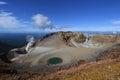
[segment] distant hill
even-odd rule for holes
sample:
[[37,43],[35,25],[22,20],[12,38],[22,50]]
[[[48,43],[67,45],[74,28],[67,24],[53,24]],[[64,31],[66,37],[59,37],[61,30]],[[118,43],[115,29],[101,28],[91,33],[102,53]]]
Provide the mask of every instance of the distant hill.
[[48,34],[45,36],[42,37],[44,38],[39,39],[37,43],[35,43],[39,46],[53,46],[57,47],[60,46],[58,47],[62,46],[60,47],[67,46],[75,46],[71,43],[71,39],[74,39],[77,43],[81,43],[85,42],[86,37],[85,36],[84,34],[80,32],[76,32],[76,33],[70,31],[64,32],[60,31],[62,32],[57,32]]

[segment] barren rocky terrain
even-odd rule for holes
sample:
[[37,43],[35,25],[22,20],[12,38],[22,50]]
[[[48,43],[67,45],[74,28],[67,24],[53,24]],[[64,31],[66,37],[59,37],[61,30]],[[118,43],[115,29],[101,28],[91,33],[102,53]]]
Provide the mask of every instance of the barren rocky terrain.
[[[14,57],[18,57],[19,58],[15,61],[11,63],[5,63],[5,62],[1,60],[0,63],[0,79],[3,80],[119,80],[120,78],[120,71],[119,73],[120,67],[120,36],[119,34],[113,35],[115,34],[104,35],[106,34],[90,34],[90,35],[82,33],[64,32],[58,32],[56,33],[52,33],[47,35],[42,38],[37,40],[35,44],[27,54],[17,54],[15,50],[19,51],[18,50],[22,52],[24,51],[25,46],[21,48],[15,49],[8,52],[9,55],[7,57],[11,58],[10,56]],[[54,58],[59,58],[62,60],[60,63],[50,64],[49,65],[48,61]]]

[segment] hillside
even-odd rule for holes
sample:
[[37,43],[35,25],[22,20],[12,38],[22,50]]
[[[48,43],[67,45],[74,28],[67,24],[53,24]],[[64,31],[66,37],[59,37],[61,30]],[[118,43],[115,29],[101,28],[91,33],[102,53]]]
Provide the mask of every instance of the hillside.
[[[0,78],[6,80],[12,80],[10,79],[20,80],[18,79],[25,80],[119,80],[120,78],[120,71],[119,73],[120,67],[120,43],[120,39],[119,35],[110,35],[98,34],[90,35],[82,33],[64,32],[59,32],[55,33],[52,33],[47,35],[42,38],[37,40],[35,45],[31,48],[31,51],[26,54],[22,55],[22,56],[15,51],[18,50],[22,52],[24,50],[25,46],[21,48],[10,50],[9,53],[8,58],[11,54],[14,57],[18,56],[16,57],[20,58],[16,61],[8,64],[1,61],[0,62],[2,64],[0,70]],[[57,61],[52,61],[55,60]]]
[[[0,75],[1,79],[8,80],[14,79],[17,80],[21,79],[24,80],[22,79],[29,80],[119,80],[120,78],[120,71],[119,73],[120,67],[120,57],[119,57],[112,59],[108,57],[108,58],[105,59],[105,58],[101,60],[99,60],[96,62],[92,62],[79,64],[68,69],[64,70],[58,70],[53,73],[45,75],[46,74],[36,74],[32,73],[34,74],[23,72],[25,73],[17,73],[14,71],[9,71],[8,69],[9,73],[1,73]],[[104,55],[110,56],[112,54],[110,53],[119,54],[119,51],[120,47],[119,47],[115,49],[111,49],[111,50],[107,52],[107,49],[104,53]],[[116,55],[119,56],[120,56],[120,55]]]

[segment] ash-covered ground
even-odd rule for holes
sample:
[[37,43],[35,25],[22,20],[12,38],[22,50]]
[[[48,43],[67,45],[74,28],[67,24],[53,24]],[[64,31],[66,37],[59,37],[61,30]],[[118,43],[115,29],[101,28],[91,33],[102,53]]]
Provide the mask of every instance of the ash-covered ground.
[[[26,46],[24,46],[24,47],[11,50],[7,53],[6,54],[8,59],[17,58],[16,60],[10,63],[5,63],[6,62],[2,61],[2,65],[4,63],[6,66],[5,69],[3,69],[1,68],[1,73],[3,73],[7,71],[9,71],[9,73],[13,72],[14,73],[21,73],[26,72],[31,74],[36,73],[43,75],[41,74],[48,74],[53,73],[56,71],[68,69],[77,65],[93,62],[95,62],[102,59],[101,54],[103,57],[103,53],[108,50],[115,48],[115,46],[120,47],[116,45],[120,43],[120,35],[118,34],[93,34],[86,34],[82,33],[66,32],[58,32],[56,33],[52,33],[45,36],[44,37],[37,40],[35,42],[34,46],[30,47],[29,51],[25,52]],[[61,60],[61,62],[57,63],[49,63],[48,61],[53,58],[60,58]],[[24,53],[26,54],[18,54],[19,52]],[[3,67],[5,66],[1,65],[1,67]],[[119,55],[118,53],[117,57]],[[112,53],[111,54],[112,56]]]

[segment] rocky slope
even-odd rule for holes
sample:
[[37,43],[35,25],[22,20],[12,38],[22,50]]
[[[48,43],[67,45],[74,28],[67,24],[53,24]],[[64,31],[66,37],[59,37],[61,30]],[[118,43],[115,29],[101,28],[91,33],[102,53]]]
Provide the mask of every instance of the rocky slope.
[[86,34],[78,32],[74,33],[74,32],[67,31],[69,32],[58,32],[49,34],[43,37],[42,39],[38,40],[37,45],[40,45],[38,46],[43,45],[50,46],[58,43],[60,45],[64,45],[76,47],[89,47],[93,48],[97,47],[98,48],[100,46],[110,46],[116,44],[120,42],[120,36],[118,33],[117,35],[113,34],[108,34],[110,35],[104,34]]
[[105,59],[115,59],[120,58],[120,44],[117,44],[111,47],[99,54],[98,59],[102,60]]
[[58,44],[62,46],[62,45],[71,46],[75,46],[69,41],[72,39],[74,39],[77,43],[81,43],[85,42],[85,40],[86,38],[84,34],[79,32],[75,33],[69,31],[67,32],[57,32],[49,34],[43,37],[42,39],[38,40],[37,45],[40,45],[38,46],[43,45],[50,46],[55,44],[59,45]]
[[[111,55],[117,54],[115,55],[120,56],[119,52],[120,46],[115,46],[112,48],[107,50],[103,53],[101,54],[105,54],[100,57],[103,59],[93,62],[87,62],[89,63],[84,62],[81,64],[79,64],[68,69],[62,70],[58,69],[57,68],[55,72],[48,74],[33,74],[25,72],[21,73],[15,73],[17,72],[10,70],[12,71],[8,70],[10,72],[5,73],[1,72],[0,76],[1,80],[12,80],[10,79],[15,80],[13,79],[18,80],[119,80],[120,78],[120,57],[114,57],[112,60]],[[108,58],[103,58],[106,57]],[[115,47],[117,48],[114,48]]]
[[[0,65],[0,79],[9,80],[13,79],[18,80],[65,80],[119,80],[120,78],[120,71],[119,73],[120,67],[120,43],[120,35],[109,35],[99,34],[89,35],[81,33],[65,32],[59,32],[55,33],[52,33],[47,35],[42,38],[37,40],[35,45],[31,49],[32,51],[26,54],[25,55],[23,58],[21,56],[20,60],[14,63],[11,63],[13,64],[12,66],[13,68],[11,70],[11,64],[6,63],[5,63],[2,61],[0,61],[0,63],[3,65]],[[63,65],[62,66],[56,65],[58,66],[54,65],[43,66],[41,67],[42,64],[47,64],[47,60],[48,60],[55,57],[58,57],[62,59],[63,62],[59,65]],[[12,54],[17,51],[24,52],[25,47],[15,50],[12,50],[8,53]],[[40,71],[43,73],[42,74],[38,72],[36,73],[29,73],[24,71],[24,69],[27,70]],[[68,63],[69,63],[70,61],[70,65],[69,67],[65,68],[64,62],[65,64]],[[20,72],[15,69],[21,70],[21,72]],[[72,63],[74,63],[74,65],[71,64]],[[93,59],[94,57],[94,60],[90,60]],[[51,71],[52,69],[52,72],[48,72]]]

